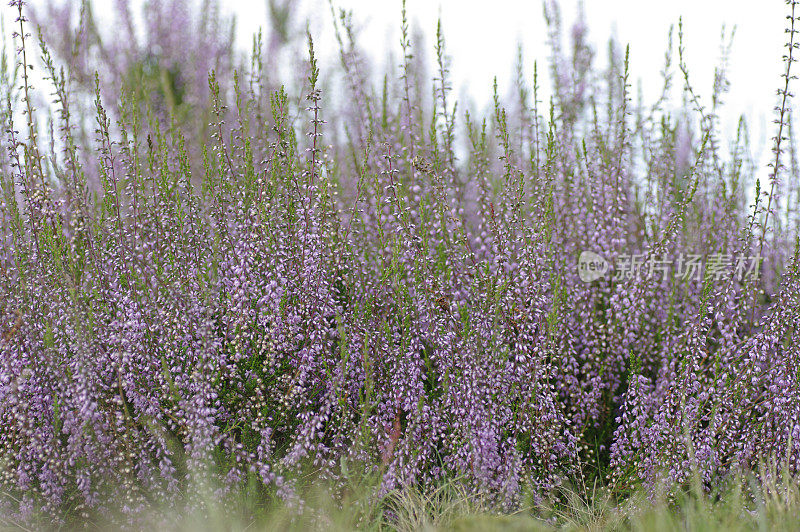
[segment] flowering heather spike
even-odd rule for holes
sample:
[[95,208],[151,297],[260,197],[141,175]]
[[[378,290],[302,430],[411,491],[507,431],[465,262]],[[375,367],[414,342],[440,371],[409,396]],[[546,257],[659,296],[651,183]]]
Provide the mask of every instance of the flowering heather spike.
[[[726,81],[720,68],[708,110],[690,83],[679,25],[679,64],[687,97],[678,113],[666,112],[672,56],[665,58],[664,95],[651,107],[631,99],[628,56],[610,45],[611,65],[598,73],[582,17],[570,29],[571,57],[560,47],[561,20],[556,2],[547,2],[555,92],[549,109],[540,109],[537,66],[531,95],[524,83],[521,53],[515,97],[507,102],[496,82],[490,114],[466,111],[463,129],[450,91],[442,25],[437,26],[436,71],[430,86],[402,6],[401,72],[392,67],[375,88],[349,14],[334,14],[342,68],[320,71],[311,34],[306,56],[293,48],[292,1],[270,2],[274,29],[266,53],[256,38],[249,68],[238,60],[215,1],[199,12],[188,1],[147,3],[145,39],[107,39],[95,25],[89,1],[77,13],[56,3],[34,14],[43,25],[39,52],[56,99],[55,116],[34,106],[37,97],[27,73],[33,60],[24,3],[15,1],[19,71],[1,62],[0,245],[0,520],[36,527],[101,523],[135,528],[154,501],[203,512],[209,501],[231,502],[246,488],[302,509],[302,483],[309,473],[346,491],[353,468],[381,479],[375,497],[414,488],[432,492],[449,480],[501,509],[519,507],[525,494],[543,502],[568,481],[583,488],[599,480],[620,496],[638,487],[676,492],[696,483],[708,491],[768,458],[795,475],[800,473],[800,282],[794,184],[778,188],[782,152],[796,165],[789,114],[780,111],[770,192],[747,195],[755,175],[743,122],[729,156],[722,151],[717,110]],[[334,74],[342,75],[355,106],[328,97]],[[288,55],[296,62],[295,77],[281,80],[274,57]],[[128,3],[119,1],[119,27],[135,32]],[[789,105],[791,52],[781,94]],[[795,2],[791,2],[789,50],[794,44]]]

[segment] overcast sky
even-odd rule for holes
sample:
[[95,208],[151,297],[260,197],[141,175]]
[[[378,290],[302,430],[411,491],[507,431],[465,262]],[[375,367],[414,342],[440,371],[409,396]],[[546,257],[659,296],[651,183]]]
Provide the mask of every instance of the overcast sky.
[[[670,23],[675,25],[675,51],[677,47],[677,21],[683,17],[687,61],[694,87],[709,102],[715,67],[720,57],[721,31],[736,28],[730,60],[729,76],[731,87],[722,121],[724,131],[733,132],[740,114],[745,114],[750,124],[754,150],[768,144],[772,131],[773,109],[780,80],[787,8],[782,0],[673,0],[669,2],[646,0],[585,0],[584,5],[590,41],[594,43],[600,59],[604,58],[608,36],[615,34],[622,45],[630,44],[630,66],[633,83],[641,81],[646,101],[657,95],[661,85],[660,76]],[[518,42],[522,44],[527,61],[526,70],[531,80],[534,58],[544,67],[548,58],[542,1],[494,0],[407,0],[408,17],[426,33],[431,55],[437,19],[441,14],[456,95],[472,98],[479,107],[490,99],[492,79],[497,75],[501,90],[507,90],[511,81]],[[335,0],[335,6],[351,10],[361,28],[360,43],[380,62],[391,52],[399,57],[400,0]],[[309,15],[318,50],[335,50],[328,0],[303,0],[301,12]],[[237,0],[226,4],[238,17],[238,30],[243,44],[249,43],[252,35],[266,19],[266,0]],[[563,25],[568,29],[578,13],[578,0],[562,0]]]
[[[728,138],[735,129],[740,113],[748,119],[754,150],[763,155],[768,153],[777,88],[780,82],[787,7],[783,0],[585,0],[584,5],[590,40],[598,51],[598,60],[605,60],[607,38],[614,33],[622,46],[629,44],[631,77],[634,88],[641,82],[646,102],[652,102],[661,87],[659,72],[662,68],[669,26],[675,24],[675,51],[677,47],[677,21],[683,17],[687,61],[694,85],[705,104],[709,102],[715,67],[720,57],[721,31],[736,28],[730,59],[729,77],[731,86],[722,115],[723,132]],[[451,74],[456,97],[471,99],[479,108],[490,101],[492,80],[497,76],[501,92],[506,93],[510,87],[518,42],[524,48],[526,76],[531,80],[534,59],[544,68],[548,55],[542,0],[406,0],[409,19],[424,31],[431,60],[437,20],[441,15],[448,54],[451,58]],[[336,7],[352,10],[356,24],[360,27],[360,42],[379,64],[391,53],[399,57],[400,0],[333,0]],[[328,0],[300,0],[299,18],[308,17],[322,67],[337,59]],[[222,7],[237,16],[238,39],[244,49],[250,49],[252,35],[267,22],[267,0],[221,0]],[[566,32],[577,16],[579,0],[561,0],[562,18]],[[109,0],[96,0],[95,5],[100,15],[114,4]]]

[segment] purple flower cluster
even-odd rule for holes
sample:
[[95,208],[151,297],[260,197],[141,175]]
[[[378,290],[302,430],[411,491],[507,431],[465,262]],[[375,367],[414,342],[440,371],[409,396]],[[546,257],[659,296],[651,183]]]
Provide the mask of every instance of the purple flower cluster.
[[[701,106],[679,53],[688,105],[678,118],[665,109],[670,77],[665,77],[665,96],[651,107],[631,103],[627,55],[613,47],[607,71],[596,71],[583,20],[573,26],[571,56],[561,50],[558,6],[548,3],[554,96],[548,113],[541,113],[538,77],[530,89],[520,75],[513,99],[496,98],[490,116],[459,115],[450,95],[444,40],[439,30],[432,96],[404,14],[400,76],[389,73],[380,91],[370,84],[349,17],[337,19],[343,76],[357,106],[327,102],[311,39],[302,81],[275,89],[264,79],[260,43],[248,74],[218,66],[231,47],[221,36],[208,54],[181,37],[169,20],[188,16],[188,4],[153,2],[147,36],[164,54],[162,68],[180,64],[185,100],[210,120],[202,130],[148,119],[149,112],[180,114],[178,107],[162,108],[113,76],[97,83],[94,108],[83,112],[73,90],[95,66],[88,35],[69,43],[81,50],[65,76],[43,44],[41,51],[57,99],[54,111],[36,110],[27,73],[33,57],[22,4],[16,1],[21,80],[4,70],[0,183],[0,514],[13,522],[133,517],[151,505],[203,504],[190,495],[200,485],[222,497],[253,481],[270,493],[298,503],[298,483],[308,471],[335,482],[355,467],[381,476],[380,493],[455,478],[504,507],[515,506],[526,489],[541,498],[566,479],[582,482],[601,475],[614,489],[680,487],[695,472],[709,486],[733,471],[773,458],[797,474],[800,464],[800,275],[798,271],[798,192],[788,106],[795,37],[795,2],[771,178],[748,207],[752,175],[744,126],[728,154],[717,129],[716,104],[726,84],[715,83],[712,108]],[[576,259],[586,249],[604,256],[634,255],[674,260],[689,254],[763,257],[760,277],[664,274],[580,280]],[[130,56],[126,50],[101,49],[109,57]],[[95,135],[78,134],[91,119]]]

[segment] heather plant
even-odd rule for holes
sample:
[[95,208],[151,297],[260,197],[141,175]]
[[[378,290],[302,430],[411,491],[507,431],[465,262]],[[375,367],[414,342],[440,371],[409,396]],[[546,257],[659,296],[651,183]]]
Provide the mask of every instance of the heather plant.
[[[103,92],[110,104],[116,106],[123,86],[141,100],[147,100],[153,113],[185,120],[189,110],[198,111],[206,105],[208,96],[207,73],[213,69],[221,74],[226,83],[231,79],[236,60],[233,44],[234,21],[221,16],[219,3],[210,0],[196,6],[187,1],[170,2],[150,1],[142,5],[141,22],[135,17],[129,2],[117,2],[114,7],[114,20],[112,24],[98,24],[93,3],[89,0],[78,2],[55,2],[38,6],[32,11],[33,21],[38,24],[48,24],[48,30],[43,35],[48,47],[68,70],[72,87],[92,94],[95,87],[95,71],[100,72]],[[145,27],[137,31],[139,21]]]
[[[440,521],[413,508],[434,503],[438,515],[564,505],[565,484],[591,505],[598,482],[613,496],[673,500],[692,488],[699,499],[759,473],[768,487],[772,470],[792,479],[800,464],[798,189],[790,103],[798,15],[792,0],[770,175],[762,184],[752,160],[745,121],[727,148],[718,121],[726,89],[727,43],[708,99],[690,81],[680,22],[676,57],[670,31],[662,95],[652,106],[632,101],[630,55],[611,40],[607,67],[598,68],[582,17],[573,24],[565,51],[558,4],[546,2],[553,92],[548,106],[542,103],[538,62],[529,86],[519,53],[516,85],[505,98],[496,83],[489,113],[462,109],[452,95],[444,25],[437,26],[431,81],[403,4],[399,64],[377,83],[348,13],[332,10],[341,66],[331,73],[319,66],[312,35],[306,34],[307,55],[293,60],[298,79],[278,80],[274,55],[293,40],[292,3],[271,3],[274,23],[268,39],[256,38],[250,61],[237,61],[230,35],[201,16],[200,32],[186,39],[161,27],[173,19],[195,21],[187,2],[155,3],[146,42],[104,43],[84,2],[77,32],[69,22],[70,5],[35,14],[37,22],[56,25],[36,42],[23,1],[14,1],[16,55],[6,54],[0,68],[2,99],[0,298],[0,516],[7,523],[135,526],[169,521],[171,511],[202,516],[213,507],[238,508],[243,497],[257,507],[282,504],[296,515],[315,516],[307,491],[308,477],[325,485],[339,502],[358,492],[363,522],[385,519],[394,526],[436,526]],[[584,251],[618,262],[615,271],[587,280],[580,268]],[[121,1],[122,23],[133,36],[136,23]],[[29,72],[40,63],[48,77],[37,87]],[[53,92],[55,103],[37,108],[37,95]],[[672,108],[675,74],[683,104]],[[340,87],[348,97],[333,99],[325,87]]]

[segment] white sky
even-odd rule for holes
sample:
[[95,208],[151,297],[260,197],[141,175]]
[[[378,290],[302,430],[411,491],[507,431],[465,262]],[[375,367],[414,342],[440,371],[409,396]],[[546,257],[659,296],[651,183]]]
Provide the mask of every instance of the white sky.
[[[584,0],[590,42],[595,45],[597,61],[605,61],[607,40],[613,32],[623,46],[630,43],[631,79],[634,89],[641,80],[646,102],[652,102],[661,86],[660,77],[670,24],[674,24],[674,69],[677,65],[677,20],[683,16],[687,60],[693,84],[705,104],[709,104],[715,66],[720,56],[721,28],[737,29],[731,53],[729,76],[731,86],[722,115],[723,133],[727,139],[733,134],[739,115],[744,113],[749,123],[753,150],[762,155],[768,153],[777,90],[781,80],[785,17],[788,12],[783,0]],[[459,99],[468,98],[481,107],[490,101],[492,80],[497,75],[501,94],[506,94],[511,87],[518,43],[523,45],[527,78],[531,82],[534,58],[540,64],[540,73],[546,74],[548,53],[542,0],[407,0],[407,11],[412,24],[418,25],[425,33],[429,64],[433,64],[433,49],[437,18],[441,15],[455,94]],[[361,27],[360,42],[379,64],[392,53],[396,60],[400,55],[399,37],[401,0],[333,0],[335,7],[353,10],[355,23]],[[337,59],[328,0],[300,0],[300,17],[308,16],[322,70]],[[225,10],[237,16],[237,37],[242,48],[249,51],[253,34],[267,22],[267,0],[219,0]],[[577,14],[579,0],[561,0],[562,20],[566,34]],[[113,0],[94,0],[99,17],[112,10]],[[674,88],[681,87],[680,73],[675,71]],[[3,13],[7,21],[13,21],[8,7],[3,6]],[[133,0],[135,13],[143,0]],[[767,158],[761,157],[762,167]]]
[[[670,24],[675,24],[673,66],[677,69],[677,21],[683,15],[685,47],[692,82],[705,104],[709,104],[715,66],[720,56],[721,31],[724,24],[727,32],[736,27],[729,65],[730,90],[722,116],[723,131],[732,135],[741,113],[748,119],[754,151],[768,152],[777,90],[781,80],[787,8],[782,0],[584,0],[590,42],[595,45],[597,60],[605,61],[608,37],[615,33],[622,45],[630,44],[630,64],[633,87],[640,79],[647,103],[653,101],[661,87],[660,77]],[[534,58],[540,63],[540,74],[547,64],[546,29],[541,0],[407,0],[407,14],[426,34],[427,52],[432,60],[437,18],[441,15],[455,93],[459,97],[468,96],[481,106],[490,100],[492,80],[497,75],[502,94],[510,88],[518,43],[523,45],[529,82],[532,78]],[[380,62],[390,53],[399,58],[400,0],[334,0],[334,5],[353,11],[355,20],[361,27],[360,43]],[[318,54],[337,49],[332,34],[331,14],[327,0],[301,0],[301,13],[308,14]],[[251,36],[266,19],[266,0],[234,0],[224,4],[237,15],[238,33],[245,47],[251,42]],[[579,0],[561,0],[562,20],[566,33],[577,15]],[[674,88],[681,87],[680,72],[675,73]],[[335,61],[335,54],[328,54],[328,60]]]

